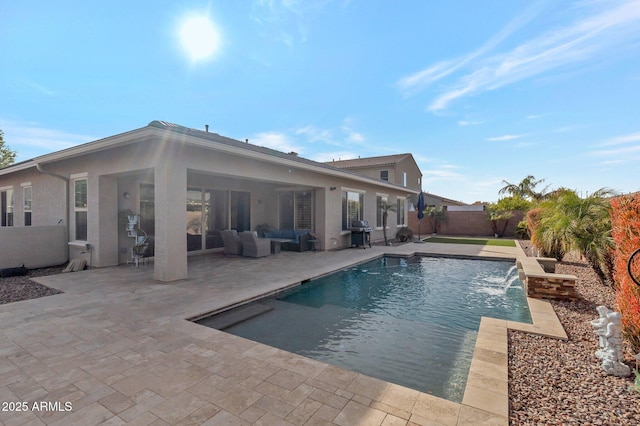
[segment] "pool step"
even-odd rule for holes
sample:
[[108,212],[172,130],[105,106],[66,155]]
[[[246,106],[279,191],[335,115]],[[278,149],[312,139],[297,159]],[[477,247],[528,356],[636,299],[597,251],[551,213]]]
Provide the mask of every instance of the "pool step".
[[220,330],[223,330],[237,324],[265,313],[274,309],[272,307],[257,303],[254,303],[238,307],[222,313],[196,321],[197,323]]

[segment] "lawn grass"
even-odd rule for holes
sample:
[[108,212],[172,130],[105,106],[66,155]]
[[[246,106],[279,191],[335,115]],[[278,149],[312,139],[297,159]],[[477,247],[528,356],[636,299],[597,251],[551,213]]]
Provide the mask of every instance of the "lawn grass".
[[426,242],[433,243],[445,243],[464,244],[487,245],[494,246],[511,247],[515,247],[515,241],[510,239],[477,238],[468,238],[446,237],[430,237],[424,241]]

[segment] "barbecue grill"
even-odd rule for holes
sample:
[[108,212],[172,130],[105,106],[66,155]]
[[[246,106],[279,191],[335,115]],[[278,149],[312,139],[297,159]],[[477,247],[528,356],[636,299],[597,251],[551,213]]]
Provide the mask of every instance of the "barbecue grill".
[[372,229],[366,220],[355,220],[351,222],[351,227],[347,228],[351,233],[351,246],[361,246],[364,250],[367,243],[371,248],[371,243],[370,234]]

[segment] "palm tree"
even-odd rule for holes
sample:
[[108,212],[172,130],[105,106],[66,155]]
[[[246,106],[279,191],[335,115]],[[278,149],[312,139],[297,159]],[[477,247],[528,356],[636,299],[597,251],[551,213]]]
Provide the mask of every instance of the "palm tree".
[[390,245],[387,237],[387,228],[388,212],[396,212],[396,205],[383,198],[381,198],[379,202],[378,207],[382,212],[382,221],[383,233],[385,245]]
[[536,180],[533,175],[528,175],[519,184],[514,184],[504,180],[501,182],[506,185],[498,191],[500,195],[507,194],[524,198],[528,198],[532,200],[541,200],[545,198],[547,186],[540,192],[535,191],[536,186],[545,181],[545,179]]
[[532,240],[548,254],[563,254],[572,250],[577,251],[585,258],[603,283],[609,284],[611,280],[611,251],[613,247],[613,240],[611,236],[611,221],[610,217],[611,207],[609,197],[616,194],[612,190],[603,188],[584,198],[580,198],[575,191],[564,190],[557,195],[542,203],[538,222],[532,232]]

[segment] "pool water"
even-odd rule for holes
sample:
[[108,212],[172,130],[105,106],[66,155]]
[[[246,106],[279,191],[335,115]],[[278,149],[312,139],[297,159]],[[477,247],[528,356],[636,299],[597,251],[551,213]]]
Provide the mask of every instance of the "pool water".
[[380,258],[313,281],[231,312],[204,319],[197,322],[243,337],[387,381],[405,386],[456,402],[461,402],[471,361],[481,316],[531,323],[526,297],[512,262],[445,258],[416,257],[411,259]]

